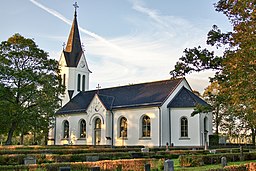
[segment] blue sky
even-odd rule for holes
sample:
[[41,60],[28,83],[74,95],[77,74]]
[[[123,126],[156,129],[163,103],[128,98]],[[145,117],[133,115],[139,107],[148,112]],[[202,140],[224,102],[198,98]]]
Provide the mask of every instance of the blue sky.
[[[199,45],[203,47],[207,47],[205,43],[207,34],[213,24],[217,25],[224,31],[230,31],[231,27],[229,23],[224,15],[215,11],[213,4],[218,0],[76,0],[79,6],[78,11],[78,22],[80,29],[80,34],[85,50],[87,62],[92,73],[90,76],[90,89],[94,89],[98,83],[102,88],[151,81],[155,81],[170,78],[169,71],[173,69],[175,64],[182,55],[185,48],[192,48]],[[65,0],[9,0],[1,2],[0,11],[0,41],[6,40],[15,33],[20,33],[23,37],[33,38],[40,48],[48,52],[51,58],[58,60],[60,56],[63,42],[67,41],[74,13],[73,5],[75,1]],[[186,77],[193,89],[203,92],[204,88],[208,85],[208,77],[213,74],[211,71],[198,74],[191,74]]]

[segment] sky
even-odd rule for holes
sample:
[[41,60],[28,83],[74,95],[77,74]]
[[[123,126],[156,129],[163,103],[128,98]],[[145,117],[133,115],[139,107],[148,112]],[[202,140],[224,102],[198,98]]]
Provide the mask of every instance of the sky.
[[[90,75],[90,89],[96,89],[98,83],[102,88],[162,80],[170,78],[169,72],[174,69],[175,64],[183,54],[184,49],[201,46],[213,49],[206,45],[207,34],[214,24],[218,26],[224,31],[231,31],[231,26],[226,17],[221,13],[216,12],[213,4],[218,0],[76,0],[79,7],[77,10],[77,18],[80,31],[80,35],[89,68],[92,72]],[[18,33],[27,38],[33,38],[38,47],[49,53],[50,58],[59,60],[63,47],[63,43],[67,41],[74,15],[74,9],[73,5],[75,1],[67,0],[7,0],[1,1],[0,12],[0,42],[4,41],[16,33]],[[208,71],[201,73],[188,74],[186,78],[193,89],[203,93],[204,89],[209,85],[209,77],[213,75],[213,71]],[[217,50],[217,54],[221,54],[221,50]]]

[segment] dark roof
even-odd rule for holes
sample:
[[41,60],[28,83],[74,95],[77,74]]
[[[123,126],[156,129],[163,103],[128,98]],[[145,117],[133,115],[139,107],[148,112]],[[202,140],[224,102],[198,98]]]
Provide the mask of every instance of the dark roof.
[[198,104],[200,104],[204,106],[209,105],[206,102],[196,95],[189,90],[184,87],[182,87],[175,97],[173,99],[167,106],[168,108],[177,107],[194,107]]
[[60,109],[56,114],[74,113],[81,112],[87,111],[86,110],[94,96],[97,92],[101,101],[108,110],[111,109],[123,108],[143,106],[161,106],[173,91],[180,83],[184,78],[179,78],[177,79],[172,79],[160,81],[145,83],[131,85],[109,88],[96,90],[81,92]]
[[80,60],[81,56],[83,53],[83,52],[80,39],[79,31],[78,27],[76,11],[75,12],[75,13],[72,25],[69,36],[65,50],[62,52],[64,52],[65,60],[66,58],[67,67],[77,67],[78,63]]

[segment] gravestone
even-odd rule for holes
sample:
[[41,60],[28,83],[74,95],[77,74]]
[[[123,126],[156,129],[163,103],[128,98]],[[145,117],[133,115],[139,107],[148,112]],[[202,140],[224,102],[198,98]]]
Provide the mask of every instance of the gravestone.
[[222,157],[221,160],[221,164],[223,168],[226,166],[227,166],[227,161],[226,157]]
[[243,151],[244,153],[243,146],[240,146],[240,161],[244,161],[244,156]]
[[148,153],[149,152],[149,148],[145,147],[146,148],[141,148],[141,152],[144,153]]
[[99,160],[99,156],[86,156],[86,161],[92,162],[97,161]]
[[168,159],[168,161],[167,159],[164,163],[164,171],[174,171],[174,162],[173,161]]
[[24,158],[24,164],[27,165],[32,164],[36,164],[36,158],[31,156],[27,156],[29,157]]
[[92,166],[91,171],[100,171],[100,167],[93,167]]
[[150,163],[149,165],[148,163],[144,165],[144,171],[150,171]]
[[59,167],[60,171],[70,171],[72,169],[69,167],[60,167],[60,169]]

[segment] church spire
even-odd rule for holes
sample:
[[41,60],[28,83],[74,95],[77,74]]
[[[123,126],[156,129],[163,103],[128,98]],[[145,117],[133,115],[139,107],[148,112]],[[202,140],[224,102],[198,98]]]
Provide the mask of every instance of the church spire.
[[67,65],[70,67],[77,67],[78,63],[83,52],[81,44],[79,32],[77,20],[77,8],[80,7],[76,4],[78,3],[76,1],[73,5],[75,9],[74,17],[72,25],[69,36],[66,47],[64,51],[64,52],[66,59]]

